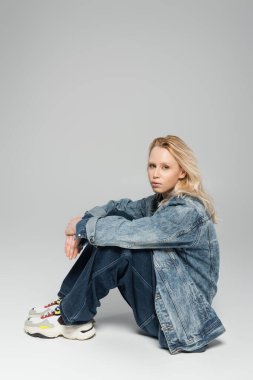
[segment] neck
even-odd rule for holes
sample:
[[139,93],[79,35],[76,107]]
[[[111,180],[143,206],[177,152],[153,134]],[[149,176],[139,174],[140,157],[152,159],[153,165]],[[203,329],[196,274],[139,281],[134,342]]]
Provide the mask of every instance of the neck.
[[174,197],[174,188],[169,191],[165,193],[162,193],[162,198],[164,199],[168,199],[172,197],[173,195]]

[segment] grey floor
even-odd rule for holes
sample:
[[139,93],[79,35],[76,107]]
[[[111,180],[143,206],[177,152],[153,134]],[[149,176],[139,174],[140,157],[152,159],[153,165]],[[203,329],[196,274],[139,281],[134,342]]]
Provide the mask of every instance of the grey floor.
[[160,348],[157,339],[146,335],[136,324],[131,310],[117,289],[112,289],[108,295],[101,300],[101,306],[97,309],[96,322],[96,337],[86,341],[73,341],[60,337],[53,340],[34,338],[26,334],[23,330],[23,324],[29,309],[35,305],[44,303],[53,299],[63,278],[74,262],[66,259],[59,246],[57,245],[34,250],[28,247],[12,246],[6,250],[5,265],[1,267],[1,291],[2,295],[1,314],[2,335],[1,340],[1,359],[0,373],[7,379],[23,378],[28,379],[67,379],[71,378],[80,379],[136,379],[140,377],[147,379],[216,379],[221,377],[231,379],[252,379],[251,355],[252,331],[248,328],[251,323],[249,314],[238,313],[235,319],[230,317],[229,307],[233,308],[233,304],[223,302],[226,298],[222,288],[213,305],[228,331],[210,344],[206,352],[197,354],[183,353],[171,356],[168,351]]

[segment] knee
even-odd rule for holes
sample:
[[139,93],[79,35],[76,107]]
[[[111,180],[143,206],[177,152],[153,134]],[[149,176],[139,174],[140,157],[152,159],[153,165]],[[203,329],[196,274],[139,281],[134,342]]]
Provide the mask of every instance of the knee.
[[95,248],[95,256],[94,258],[96,263],[100,263],[101,265],[105,264],[103,265],[109,264],[122,258],[122,259],[126,257],[124,253],[123,254],[124,249],[120,247],[114,246],[99,246]]

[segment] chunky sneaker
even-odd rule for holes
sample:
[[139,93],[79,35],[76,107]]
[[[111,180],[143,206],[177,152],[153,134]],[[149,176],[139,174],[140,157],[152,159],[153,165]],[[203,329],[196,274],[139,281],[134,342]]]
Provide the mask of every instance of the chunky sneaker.
[[69,325],[65,325],[65,324],[62,318],[61,313],[59,306],[45,314],[39,317],[35,317],[25,320],[24,330],[26,333],[35,337],[46,338],[55,338],[59,336],[62,336],[69,339],[73,339],[84,340],[89,339],[95,336],[96,331],[91,320],[87,322],[82,324]]
[[[55,300],[44,306],[40,306],[34,307],[29,311],[28,319],[39,317],[50,312],[54,311],[57,306],[58,308],[62,300],[62,298],[61,297],[57,297],[59,298]],[[93,319],[90,320],[95,324],[95,320]]]
[[58,306],[59,306],[62,299],[60,296],[59,298],[55,300],[44,306],[40,306],[34,307],[29,311],[29,317],[39,317],[46,313],[47,313],[51,310],[53,310]]

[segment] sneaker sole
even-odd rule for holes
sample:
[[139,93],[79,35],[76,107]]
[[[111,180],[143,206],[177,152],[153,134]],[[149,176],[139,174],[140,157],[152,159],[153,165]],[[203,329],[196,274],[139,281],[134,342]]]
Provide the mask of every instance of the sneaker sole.
[[87,330],[87,326],[83,325],[79,325],[65,326],[62,325],[59,327],[45,329],[42,334],[40,327],[35,326],[37,327],[26,326],[24,327],[24,331],[29,335],[34,337],[47,338],[56,338],[60,336],[62,336],[68,339],[79,340],[86,340],[91,338],[95,336],[96,335],[96,331],[92,324],[92,327],[88,329]]
[[[26,332],[26,334],[32,337],[37,337],[45,339],[55,339],[58,337],[51,337],[45,336],[39,333],[32,334],[28,332]],[[92,338],[96,335],[96,333],[90,337],[86,338],[85,340],[88,340]],[[63,336],[63,337],[65,336],[61,335],[59,336]],[[81,339],[83,340],[85,339]]]
[[[42,315],[46,313],[44,312],[42,313],[40,313],[32,315],[28,315],[28,318],[27,319],[29,320],[33,318],[38,318],[42,316]],[[91,321],[94,325],[96,323],[95,319],[92,318]]]

